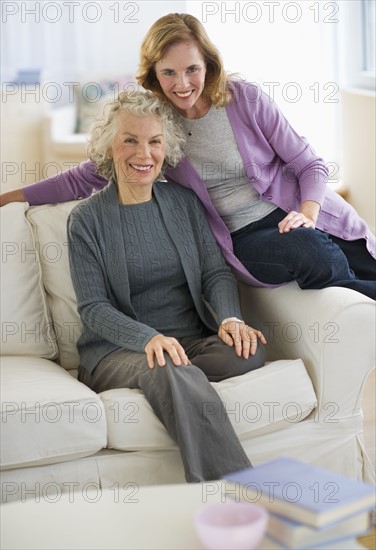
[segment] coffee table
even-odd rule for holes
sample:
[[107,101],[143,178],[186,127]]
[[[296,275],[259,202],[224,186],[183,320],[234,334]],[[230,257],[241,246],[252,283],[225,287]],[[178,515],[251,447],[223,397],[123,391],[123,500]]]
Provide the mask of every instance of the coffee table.
[[69,494],[64,494],[54,503],[48,496],[37,502],[30,500],[5,504],[1,510],[1,548],[8,550],[15,549],[62,550],[127,549],[131,550],[142,549],[186,549],[193,550],[202,548],[194,530],[193,519],[194,512],[206,502],[217,502],[221,500],[221,482],[214,483],[147,486],[139,487],[135,484],[130,484],[124,489],[115,486],[111,489],[101,490],[73,491]]
[[[45,494],[43,498],[5,504],[1,508],[1,550],[93,550],[97,549],[106,550],[199,550],[203,548],[195,532],[193,518],[195,511],[205,504],[224,501],[223,481],[198,484],[186,484],[145,486],[139,487],[134,483],[122,489],[117,486],[104,490],[94,490],[89,486],[83,491],[73,490],[69,493],[54,495]],[[336,548],[343,550],[348,549],[365,548],[354,541],[343,543]],[[263,550],[277,548],[272,543],[264,541],[259,548]]]

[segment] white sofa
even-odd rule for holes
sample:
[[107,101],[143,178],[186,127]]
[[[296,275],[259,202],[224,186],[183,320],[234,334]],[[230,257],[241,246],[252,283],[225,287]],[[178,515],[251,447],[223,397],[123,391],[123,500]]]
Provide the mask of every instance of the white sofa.
[[[2,503],[29,498],[52,499],[61,492],[148,484],[182,482],[184,475],[178,449],[154,414],[140,391],[125,389],[107,391],[98,395],[76,380],[78,356],[75,344],[81,329],[67,259],[66,219],[74,203],[30,208],[26,205],[17,202],[1,209],[2,256],[1,261],[2,354],[1,361],[1,469]],[[368,373],[375,366],[375,303],[353,291],[337,288],[314,291],[301,291],[295,283],[274,290],[240,287],[245,319],[261,326],[267,338],[267,367],[214,385],[224,402],[235,428],[253,464],[257,464],[283,454],[296,457],[372,483],[374,473],[363,444],[361,392]]]

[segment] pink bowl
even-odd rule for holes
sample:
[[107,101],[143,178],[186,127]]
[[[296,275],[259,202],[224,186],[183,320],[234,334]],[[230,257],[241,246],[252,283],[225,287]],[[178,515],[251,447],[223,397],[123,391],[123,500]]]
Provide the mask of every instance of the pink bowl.
[[196,531],[203,545],[210,550],[251,550],[255,549],[261,540],[265,532],[268,519],[268,512],[262,507],[253,503],[233,501],[221,503],[209,504],[201,507],[196,513],[194,519]]

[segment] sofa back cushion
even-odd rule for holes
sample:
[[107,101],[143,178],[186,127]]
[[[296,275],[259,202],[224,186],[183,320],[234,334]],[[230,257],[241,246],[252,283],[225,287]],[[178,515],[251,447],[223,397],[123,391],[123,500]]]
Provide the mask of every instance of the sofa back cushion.
[[79,364],[79,357],[76,345],[77,340],[81,333],[82,329],[81,321],[77,312],[76,299],[70,275],[68,252],[67,225],[67,219],[72,208],[76,205],[77,201],[54,205],[46,205],[30,208],[27,213],[27,217],[31,224],[38,247],[43,280],[47,295],[54,326],[59,352],[59,362],[65,369],[70,370],[76,369]]
[[4,206],[1,210],[1,314],[2,318],[1,329],[1,355],[25,355],[53,359],[57,357],[57,347],[46,296],[43,286],[41,268],[30,225],[25,216],[26,204],[22,203],[14,203]]

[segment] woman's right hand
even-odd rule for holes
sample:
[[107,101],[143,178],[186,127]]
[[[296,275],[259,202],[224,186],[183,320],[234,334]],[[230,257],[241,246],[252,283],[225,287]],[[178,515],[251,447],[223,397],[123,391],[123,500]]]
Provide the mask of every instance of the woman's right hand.
[[26,199],[22,190],[23,189],[17,189],[1,194],[0,195],[0,207],[4,206],[12,202],[24,202],[27,200]]
[[186,354],[184,349],[174,337],[167,337],[159,334],[150,339],[144,348],[147,356],[147,360],[149,368],[154,368],[154,357],[156,357],[158,365],[162,367],[165,366],[166,362],[164,356],[164,352],[167,352],[175,366],[185,365],[186,366],[190,364],[190,362]]

